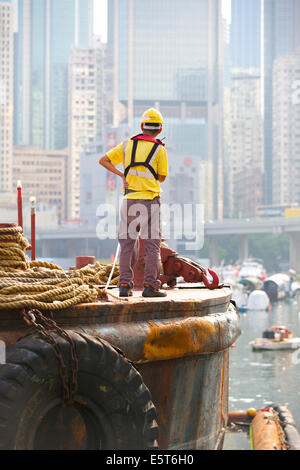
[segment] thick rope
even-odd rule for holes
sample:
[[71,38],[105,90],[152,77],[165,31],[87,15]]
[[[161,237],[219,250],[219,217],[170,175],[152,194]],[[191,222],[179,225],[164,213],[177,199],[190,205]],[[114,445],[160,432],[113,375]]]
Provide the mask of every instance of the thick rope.
[[[52,286],[48,284],[30,284],[24,283],[13,284],[7,287],[1,288],[0,295],[9,295],[18,293],[39,292],[45,292],[50,290],[48,289],[53,289],[54,287],[59,288],[70,286],[70,282],[73,284],[82,285],[84,284],[83,280],[79,278],[75,278],[73,279],[67,280],[63,282],[55,283]],[[55,281],[54,279],[50,281]]]
[[30,266],[31,268],[38,267],[44,267],[48,269],[57,270],[63,270],[62,268],[54,264],[48,262],[38,261],[32,261],[30,262]]
[[37,261],[28,261],[26,254],[26,249],[29,243],[23,235],[21,227],[9,227],[0,229],[0,310],[12,310],[24,308],[34,308],[42,310],[58,310],[67,308],[80,303],[94,302],[100,298],[107,300],[107,294],[119,300],[120,299],[99,286],[105,286],[111,276],[110,285],[117,285],[119,278],[119,266],[114,267],[116,272],[112,273],[112,265],[107,265],[97,262],[93,265],[89,265],[81,269],[65,271],[60,267],[52,263]]
[[0,271],[4,268],[9,270],[16,269],[25,271],[30,267],[25,254],[25,251],[28,246],[28,241],[23,235],[21,227],[7,227],[5,228],[0,228]]
[[80,303],[95,302],[99,293],[94,289],[93,295],[90,291],[89,286],[82,286],[80,290],[76,290],[76,295],[72,298],[63,301],[53,300],[49,303],[35,300],[32,299],[28,300],[18,300],[14,302],[1,302],[0,309],[5,310],[12,310],[24,308],[35,308],[43,310],[58,310],[65,309]]

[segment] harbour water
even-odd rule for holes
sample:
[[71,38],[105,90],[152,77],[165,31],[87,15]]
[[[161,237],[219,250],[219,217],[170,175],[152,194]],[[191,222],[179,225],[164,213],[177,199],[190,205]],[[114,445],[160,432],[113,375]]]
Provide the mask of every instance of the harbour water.
[[292,332],[294,337],[300,337],[300,303],[292,299],[276,302],[270,311],[250,311],[240,314],[242,333],[230,352],[229,411],[247,410],[249,408],[264,408],[271,404],[286,405],[292,413],[298,430],[300,432],[300,409],[299,405],[300,395],[300,350],[294,351],[252,351],[250,341],[261,336],[264,330],[274,325],[280,325],[285,326]]

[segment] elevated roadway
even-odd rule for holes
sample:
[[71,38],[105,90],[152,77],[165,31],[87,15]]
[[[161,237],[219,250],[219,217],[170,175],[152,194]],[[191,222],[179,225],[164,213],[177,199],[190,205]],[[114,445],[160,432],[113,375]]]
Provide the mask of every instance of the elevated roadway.
[[300,218],[271,217],[273,218],[239,219],[225,219],[221,221],[209,221],[205,223],[205,236],[210,239],[210,256],[211,264],[215,266],[219,265],[218,252],[218,239],[223,236],[230,235],[238,235],[239,260],[242,261],[248,258],[248,236],[252,234],[271,234],[275,235],[288,234],[290,243],[290,267],[300,273]]
[[[239,260],[242,261],[248,258],[248,236],[252,234],[271,234],[275,235],[288,234],[290,242],[290,267],[300,273],[300,218],[271,217],[273,218],[237,219],[211,220],[204,223],[204,236],[209,239],[211,264],[215,266],[219,265],[218,252],[218,240],[224,236],[238,235],[238,240]],[[85,248],[93,246],[99,245],[99,241],[96,234],[96,229],[87,229],[83,227],[68,229],[66,228],[53,231],[38,231],[37,238],[41,248],[42,256],[49,257],[49,246],[64,243],[70,256],[76,256],[73,252],[72,247],[81,242]],[[111,244],[114,245],[116,241],[110,240]]]

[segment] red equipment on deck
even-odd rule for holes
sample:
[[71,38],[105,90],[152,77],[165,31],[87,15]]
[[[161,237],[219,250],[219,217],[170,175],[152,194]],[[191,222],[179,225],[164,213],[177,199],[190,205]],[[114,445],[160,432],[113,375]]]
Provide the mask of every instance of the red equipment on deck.
[[[203,282],[206,288],[212,290],[219,287],[219,280],[216,273],[208,269],[208,270],[189,259],[181,256],[175,251],[163,246],[161,248],[161,256],[163,271],[159,278],[162,284],[166,284],[171,287],[175,287],[177,283],[177,278],[182,277],[186,283],[199,283]],[[145,262],[146,254],[142,239],[140,237],[139,242],[139,258],[134,270],[134,284],[137,289],[143,287]],[[212,278],[212,283],[207,278],[207,270]]]
[[93,256],[80,256],[76,257],[76,269],[80,269],[90,264],[95,264],[95,257]]

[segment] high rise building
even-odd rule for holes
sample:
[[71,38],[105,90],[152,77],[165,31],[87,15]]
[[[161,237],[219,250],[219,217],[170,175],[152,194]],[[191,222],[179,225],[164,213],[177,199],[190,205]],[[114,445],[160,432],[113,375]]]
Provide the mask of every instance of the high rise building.
[[[223,86],[222,78],[223,44],[223,25],[220,0],[153,0],[110,0],[108,4],[108,45],[113,48],[114,60],[114,126],[118,126],[125,121],[131,130],[140,131],[139,121],[145,109],[153,106],[160,109],[165,119],[164,134],[167,139],[167,146],[178,154],[195,157],[199,160],[207,163],[207,170],[213,172],[209,180],[214,182],[207,190],[209,194],[208,202],[206,206],[207,214],[210,218],[222,216],[222,196],[220,176],[222,161],[222,108]],[[124,107],[127,112],[123,120]]]
[[229,174],[228,181],[230,216],[255,216],[257,207],[262,204],[263,149],[263,123],[261,111],[261,79],[259,69],[232,69],[231,76],[230,103],[230,119],[229,144]]
[[230,158],[230,148],[231,126],[231,119],[230,96],[231,94],[229,85],[224,87],[223,107],[224,125],[223,123],[224,133],[224,140],[223,144],[224,150],[224,162],[223,181],[224,189],[223,193],[224,207],[224,218],[230,217],[231,213],[232,199],[230,195],[230,179],[231,175]]
[[15,147],[13,154],[13,183],[16,188],[18,180],[22,181],[23,206],[27,208],[30,204],[30,197],[36,197],[38,210],[41,212],[46,209],[54,211],[59,221],[66,219],[66,200],[67,196],[66,179],[67,162],[68,154],[67,150],[53,150],[51,151],[37,148],[27,147]]
[[113,80],[114,76],[113,65],[113,52],[111,48],[106,43],[103,44],[104,52],[104,65],[103,69],[104,77],[104,124],[108,126],[112,126],[113,122],[113,104],[114,100],[113,91]]
[[15,109],[17,116],[15,124],[15,144],[31,145],[49,149],[61,149],[67,147],[68,126],[68,60],[71,48],[75,46],[88,46],[92,30],[93,0],[18,0],[18,38],[16,43],[17,51],[16,96]]
[[274,64],[273,75],[273,171],[272,179],[273,189],[273,204],[278,205],[300,204],[300,95],[299,91],[300,85],[300,49],[297,53],[277,59]]
[[83,146],[95,142],[99,142],[103,137],[104,115],[104,76],[103,72],[104,58],[103,46],[100,42],[96,42],[89,47],[73,47],[70,54],[69,63],[69,153],[68,176],[68,217],[74,219],[78,219],[80,215],[80,155],[83,150]]
[[12,189],[12,160],[13,138],[13,68],[14,61],[13,28],[13,10],[11,0],[0,0],[0,192],[10,192]]
[[259,68],[260,66],[261,25],[261,0],[231,0],[231,45],[230,49],[231,63],[231,67],[236,68]]
[[300,19],[300,4],[299,0],[262,0],[262,56],[261,61],[262,67],[264,94],[264,101],[263,105],[264,113],[264,167],[265,171],[264,184],[264,204],[268,205],[273,203],[272,183],[273,171],[273,126],[272,122],[273,112],[273,91],[276,92],[273,87],[273,69],[274,61],[283,56],[291,54],[296,51],[300,44],[300,33],[299,29]]
[[228,182],[230,169],[229,164],[229,155],[230,119],[230,25],[227,19],[223,18],[223,39],[224,61],[223,59],[224,67],[224,77],[223,81],[224,85],[223,94],[223,173],[222,177],[223,183],[223,218],[228,218],[230,210],[229,205],[229,186]]
[[230,54],[230,90],[226,99],[226,120],[224,120],[225,132],[225,183],[224,188],[225,214],[230,217],[255,215],[255,203],[261,204],[261,181],[263,169],[263,153],[261,99],[261,76],[260,72],[261,38],[261,0],[231,0]]

